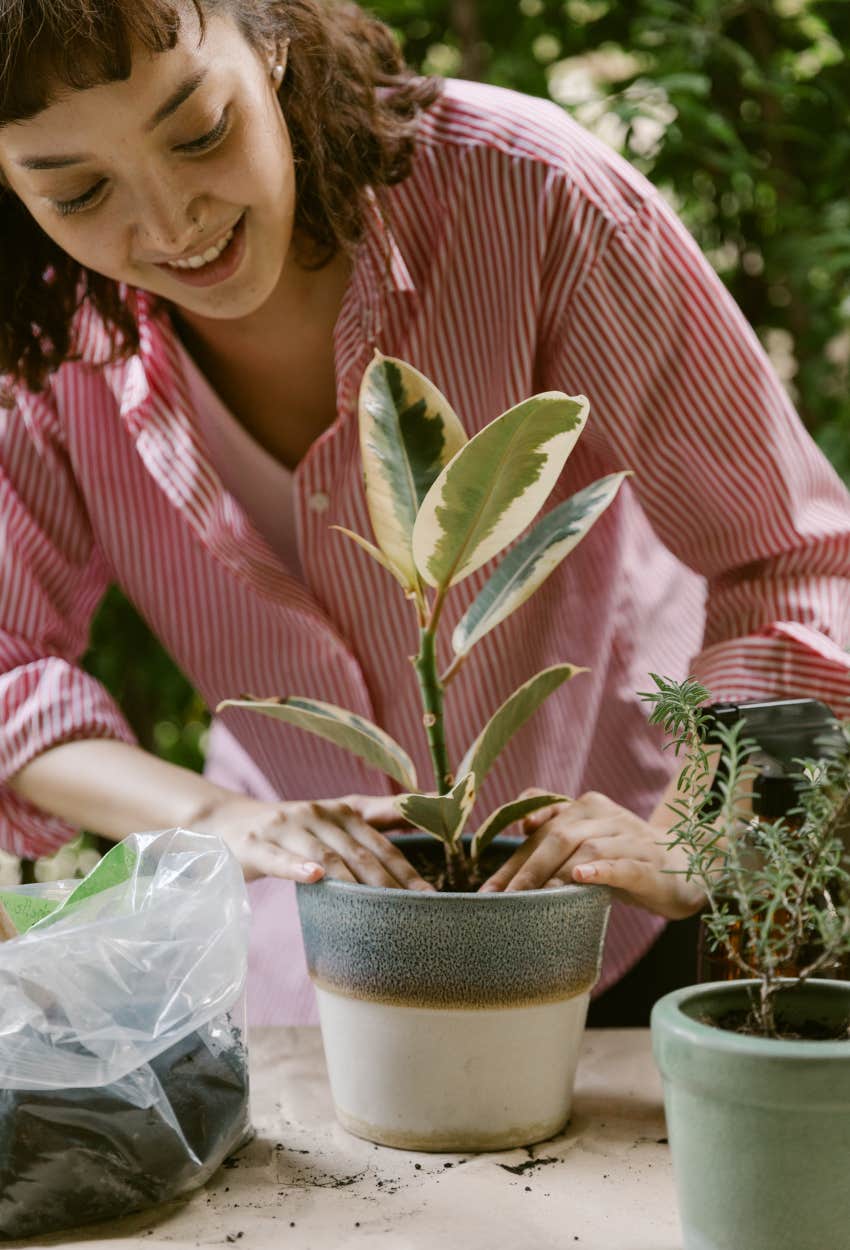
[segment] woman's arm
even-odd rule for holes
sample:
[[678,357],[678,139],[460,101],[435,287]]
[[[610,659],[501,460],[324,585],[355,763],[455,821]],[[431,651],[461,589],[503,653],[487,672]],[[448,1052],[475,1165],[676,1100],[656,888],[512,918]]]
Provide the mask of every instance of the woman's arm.
[[804,428],[756,336],[682,224],[653,191],[628,223],[613,229],[579,293],[559,292],[560,318],[544,346],[543,382],[547,387],[585,393],[591,401],[591,436],[605,442],[608,465],[635,471],[630,483],[660,539],[680,560],[706,578],[708,592],[705,640],[689,671],[720,701],[810,696],[822,700],[840,717],[850,714],[850,495]]
[[218,835],[227,843],[241,864],[246,877],[273,876],[311,883],[326,875],[385,887],[430,889],[399,851],[359,815],[360,799],[313,802],[262,802],[221,788],[192,771],[163,761],[138,747],[118,741],[90,739],[63,743],[37,756],[9,781],[10,789],[37,807],[73,827],[81,827],[116,841],[132,832],[178,826]]

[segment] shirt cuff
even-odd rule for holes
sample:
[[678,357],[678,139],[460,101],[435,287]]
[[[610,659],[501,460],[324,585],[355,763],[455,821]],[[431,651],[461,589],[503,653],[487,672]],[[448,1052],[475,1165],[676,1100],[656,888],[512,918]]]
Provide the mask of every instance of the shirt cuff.
[[850,718],[850,653],[818,631],[796,622],[776,622],[757,634],[714,645],[701,653],[692,664],[693,676],[709,689],[713,700],[733,702],[782,698],[814,698],[826,704],[840,720]]

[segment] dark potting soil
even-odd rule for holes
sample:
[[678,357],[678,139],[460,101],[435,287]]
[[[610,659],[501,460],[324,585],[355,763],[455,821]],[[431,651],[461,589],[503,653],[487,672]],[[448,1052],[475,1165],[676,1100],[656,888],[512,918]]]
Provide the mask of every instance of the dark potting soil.
[[[780,1040],[831,1041],[850,1039],[850,1019],[838,1023],[833,1019],[827,1020],[812,1018],[802,1021],[794,1019],[793,1026],[789,1023],[783,1023],[781,1013],[777,1013],[777,1038]],[[749,1012],[743,1009],[728,1012],[720,1016],[704,1016],[702,1022],[714,1027],[733,1032],[751,1036],[762,1036],[761,1032],[753,1027],[752,1020]]]
[[124,1083],[94,1089],[32,1090],[0,1090],[0,1237],[27,1237],[121,1216],[167,1200],[206,1178],[243,1139],[249,1130],[247,1057],[239,1031],[233,1028],[228,1045],[215,1054],[199,1032],[192,1033],[150,1062],[163,1091],[155,1106],[139,1107],[131,1103]]
[[[408,846],[400,839],[399,845],[405,856],[421,876],[441,892],[453,892],[446,879],[445,853],[438,840],[434,839],[422,844]],[[471,883],[469,888],[474,891],[505,862],[511,852],[521,844],[518,840],[515,847],[507,848],[503,845],[492,845],[486,849],[480,860],[477,879]]]

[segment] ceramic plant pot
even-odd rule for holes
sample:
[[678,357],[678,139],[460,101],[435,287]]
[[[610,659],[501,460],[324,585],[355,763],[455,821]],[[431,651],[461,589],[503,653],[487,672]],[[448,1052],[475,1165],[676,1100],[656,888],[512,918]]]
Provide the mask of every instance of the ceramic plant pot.
[[[850,1250],[850,1041],[785,1041],[742,1035],[706,1023],[746,1005],[746,982],[697,985],[669,994],[656,1003],[652,1017],[653,1052],[664,1081],[666,1114],[686,1250]],[[850,983],[815,980],[784,998],[781,1019],[793,1028],[810,1021],[841,1026],[850,1016]]]
[[[469,1151],[506,1149],[539,1141],[558,1133],[568,1120],[575,1072],[590,992],[598,978],[610,898],[604,887],[574,886],[512,894],[426,894],[333,881],[298,887],[298,901],[308,965],[317,993],[326,1060],[338,1119],[351,1133],[385,1145],[423,1151]],[[401,846],[434,845],[427,836],[399,839]],[[506,854],[517,844],[506,840]]]

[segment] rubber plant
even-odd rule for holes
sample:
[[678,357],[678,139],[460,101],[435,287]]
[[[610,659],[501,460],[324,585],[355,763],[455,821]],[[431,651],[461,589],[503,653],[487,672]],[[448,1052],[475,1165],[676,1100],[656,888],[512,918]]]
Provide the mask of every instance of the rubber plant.
[[[417,617],[420,649],[414,658],[434,779],[433,792],[421,792],[410,754],[379,727],[352,712],[302,696],[225,700],[220,706],[252,710],[303,729],[343,747],[385,773],[407,791],[396,799],[403,819],[441,840],[445,848],[447,888],[460,891],[478,883],[480,857],[495,836],[529,813],[566,797],[552,792],[520,797],[490,813],[466,846],[462,838],[477,792],[507,742],[553,692],[583,669],[566,662],[545,669],[526,681],[500,706],[456,765],[448,758],[443,695],[475,645],[528,600],[588,532],[615,497],[628,472],[617,472],[603,477],[552,509],[523,535],[543,507],[585,425],[589,407],[586,397],[553,392],[540,393],[512,407],[468,440],[460,420],[437,387],[409,363],[377,353],[365,372],[359,396],[360,441],[368,508],[375,542],[343,528],[343,532],[395,578]],[[452,632],[453,661],[441,676],[437,661],[437,637],[447,597],[456,585],[510,547]]]

